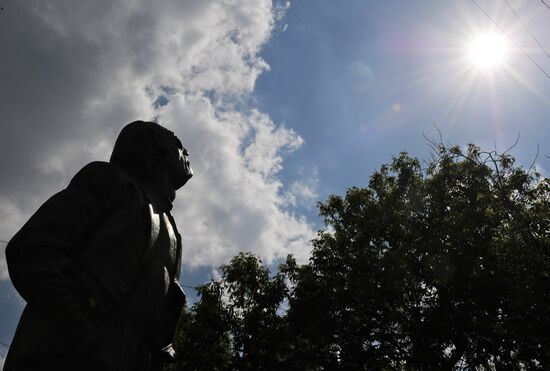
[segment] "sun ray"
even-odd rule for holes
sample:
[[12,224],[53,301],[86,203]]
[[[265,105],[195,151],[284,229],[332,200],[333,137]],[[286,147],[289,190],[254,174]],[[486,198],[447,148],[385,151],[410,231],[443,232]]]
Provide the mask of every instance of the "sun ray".
[[532,94],[543,102],[546,106],[550,107],[550,99],[541,92],[531,83],[528,80],[512,67],[507,67],[506,72],[518,83],[524,87]]
[[459,89],[450,103],[443,115],[443,119],[451,126],[455,125],[457,121],[462,108],[468,97],[470,96],[476,82],[477,78],[475,74],[464,74],[461,76],[466,76],[466,79],[459,85]]

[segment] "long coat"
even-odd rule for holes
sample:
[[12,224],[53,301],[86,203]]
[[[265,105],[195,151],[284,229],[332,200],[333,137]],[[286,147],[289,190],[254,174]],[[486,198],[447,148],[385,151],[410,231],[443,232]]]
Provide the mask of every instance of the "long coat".
[[68,187],[50,198],[39,209],[13,238],[5,249],[10,276],[15,287],[27,303],[19,323],[4,367],[4,371],[35,370],[90,370],[115,371],[152,370],[160,368],[163,354],[170,346],[178,319],[185,302],[185,296],[178,284],[181,253],[181,239],[169,210],[158,210],[135,179],[115,165],[103,162],[93,162],[85,167],[73,178]]

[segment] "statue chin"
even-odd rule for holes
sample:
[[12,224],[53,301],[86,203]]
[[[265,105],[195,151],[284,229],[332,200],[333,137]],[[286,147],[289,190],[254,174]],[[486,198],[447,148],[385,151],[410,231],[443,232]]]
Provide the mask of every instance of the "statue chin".
[[187,182],[188,180],[192,178],[193,174],[193,170],[189,165],[183,172],[179,173],[176,179],[174,179],[174,188],[177,190],[184,186]]

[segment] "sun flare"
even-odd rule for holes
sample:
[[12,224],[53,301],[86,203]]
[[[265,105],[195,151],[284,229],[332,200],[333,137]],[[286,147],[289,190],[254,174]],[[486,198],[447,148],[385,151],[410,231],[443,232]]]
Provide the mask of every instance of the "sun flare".
[[492,69],[500,65],[505,61],[508,50],[507,40],[502,35],[490,32],[491,33],[479,34],[473,39],[469,47],[468,54],[470,60],[474,66],[486,69]]

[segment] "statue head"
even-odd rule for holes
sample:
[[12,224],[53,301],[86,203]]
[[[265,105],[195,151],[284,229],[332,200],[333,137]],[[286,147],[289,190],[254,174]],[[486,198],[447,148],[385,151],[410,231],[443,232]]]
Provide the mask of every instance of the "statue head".
[[153,122],[135,121],[123,127],[116,141],[110,160],[114,164],[141,180],[150,183],[168,182],[174,191],[180,188],[192,177],[193,172],[187,158],[188,152],[174,133],[158,124]]

